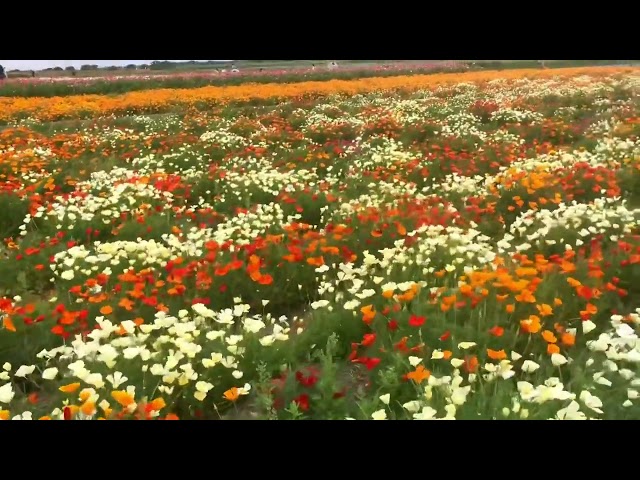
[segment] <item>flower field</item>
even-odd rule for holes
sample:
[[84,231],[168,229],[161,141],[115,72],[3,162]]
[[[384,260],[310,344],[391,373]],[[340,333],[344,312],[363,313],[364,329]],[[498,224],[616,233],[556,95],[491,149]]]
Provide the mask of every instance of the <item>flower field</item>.
[[51,97],[84,94],[119,94],[127,92],[163,88],[194,88],[209,85],[237,85],[249,82],[254,83],[278,83],[336,79],[353,79],[367,77],[377,77],[432,73],[447,71],[468,71],[468,65],[457,62],[439,62],[431,63],[378,65],[353,65],[341,66],[338,70],[304,68],[272,69],[263,72],[257,68],[235,72],[210,70],[190,72],[178,72],[164,73],[151,70],[143,74],[125,71],[115,75],[101,76],[76,76],[11,78],[0,85],[0,97]]
[[0,99],[0,239],[4,239],[0,261],[0,419],[569,419],[640,419],[640,70],[628,68],[582,68],[401,76],[333,81],[150,90],[122,94]]

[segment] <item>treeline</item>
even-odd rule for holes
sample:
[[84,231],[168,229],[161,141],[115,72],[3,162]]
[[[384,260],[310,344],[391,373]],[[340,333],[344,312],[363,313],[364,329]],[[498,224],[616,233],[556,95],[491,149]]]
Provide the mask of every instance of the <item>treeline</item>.
[[638,60],[493,60],[489,61],[483,60],[481,61],[472,61],[468,63],[472,69],[500,70],[507,69],[536,68],[543,66],[547,68],[567,68],[576,67],[599,66],[608,66],[638,64]]

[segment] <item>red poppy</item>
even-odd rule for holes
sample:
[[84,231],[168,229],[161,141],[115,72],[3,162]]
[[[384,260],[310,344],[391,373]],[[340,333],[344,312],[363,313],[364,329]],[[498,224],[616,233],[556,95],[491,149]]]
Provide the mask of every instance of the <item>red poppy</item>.
[[407,352],[408,350],[407,344],[408,338],[409,337],[403,337],[402,339],[395,344],[394,343],[394,348],[399,351],[403,352]]
[[310,401],[309,395],[305,394],[301,394],[293,400],[301,411],[307,411],[309,408],[309,399]]
[[301,372],[297,371],[295,375],[296,380],[302,385],[306,387],[313,387],[317,382],[318,381],[318,377],[312,373],[306,376]]
[[194,305],[200,303],[204,305],[209,305],[211,301],[209,298],[194,298],[191,303]]
[[398,322],[395,320],[391,320],[387,323],[387,327],[390,331],[394,331],[397,330],[398,326]]
[[349,362],[350,361],[353,361],[357,359],[358,352],[357,351],[357,347],[353,349],[348,357]]
[[489,331],[490,334],[497,337],[501,337],[504,333],[504,328],[499,326],[493,326]]
[[342,398],[346,396],[347,391],[346,387],[341,390],[341,391],[334,393],[332,398],[335,399],[337,399]]
[[370,334],[365,334],[362,341],[361,345],[367,347],[372,345],[376,340],[376,335],[377,334],[374,333]]
[[425,322],[426,321],[426,317],[417,316],[412,314],[409,320],[409,325],[413,327],[418,327],[422,326]]
[[351,361],[354,363],[360,363],[365,365],[368,370],[372,370],[374,368],[380,363],[381,359],[379,358],[360,357],[353,360]]
[[583,285],[579,287],[576,290],[577,295],[583,298],[588,301],[592,299],[594,295],[593,294],[593,290],[590,288],[586,286]]

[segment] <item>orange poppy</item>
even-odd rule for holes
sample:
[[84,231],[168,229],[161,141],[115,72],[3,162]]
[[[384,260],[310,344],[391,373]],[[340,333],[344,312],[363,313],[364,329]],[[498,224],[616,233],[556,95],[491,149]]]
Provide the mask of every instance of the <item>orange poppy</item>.
[[134,302],[129,299],[125,297],[124,298],[123,297],[117,305],[121,307],[128,311],[132,311],[134,304]]
[[93,416],[96,412],[96,410],[94,402],[88,400],[83,403],[80,409],[82,413],[88,416]]
[[465,363],[464,365],[465,369],[468,373],[472,373],[476,372],[479,365],[479,361],[475,355],[471,356],[465,357]]
[[314,266],[319,267],[325,264],[323,256],[318,256],[320,257],[310,257],[306,260],[308,264]]
[[11,318],[12,317],[6,316],[3,319],[3,327],[7,330],[12,332],[16,332],[17,330]]
[[74,392],[79,388],[81,384],[79,383],[73,383],[59,387],[59,390],[64,393],[72,393]]
[[531,315],[528,319],[520,321],[520,325],[523,331],[527,333],[534,334],[540,331],[542,326],[541,325],[540,318],[535,315]]
[[376,316],[376,312],[372,305],[371,304],[369,305],[363,306],[360,310],[363,315],[363,320],[366,324],[370,324],[375,317]]
[[561,339],[562,344],[566,346],[573,346],[575,343],[575,336],[569,333],[564,333],[562,334]]
[[152,410],[158,411],[165,407],[166,403],[162,397],[157,397],[159,398],[154,399],[150,404]]
[[560,349],[556,344],[550,343],[549,343],[547,347],[547,352],[549,355],[560,353]]
[[234,402],[239,398],[240,394],[239,390],[237,387],[233,387],[225,391],[223,395],[225,399],[229,401]]
[[431,372],[424,367],[423,365],[419,365],[416,370],[406,375],[407,379],[413,380],[420,385],[426,378],[427,380],[430,376]]
[[539,305],[535,305],[540,315],[541,316],[549,316],[553,314],[553,310],[551,306],[547,304],[543,304]]
[[552,332],[548,330],[544,330],[542,333],[542,336],[545,341],[549,343],[555,343],[557,342],[557,338]]
[[134,398],[127,392],[123,390],[113,391],[111,395],[120,405],[126,408],[135,402]]
[[506,352],[503,350],[498,350],[498,351],[490,349],[487,349],[487,354],[490,359],[495,360],[503,360],[507,358]]

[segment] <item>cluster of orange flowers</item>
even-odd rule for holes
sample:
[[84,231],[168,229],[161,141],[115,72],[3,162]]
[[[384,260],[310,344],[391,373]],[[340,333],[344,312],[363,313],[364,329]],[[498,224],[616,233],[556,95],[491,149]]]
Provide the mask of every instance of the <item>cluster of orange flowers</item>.
[[387,77],[377,77],[348,80],[312,81],[287,84],[280,83],[266,84],[247,84],[219,87],[211,86],[193,89],[162,89],[133,92],[115,96],[97,95],[83,95],[47,98],[35,97],[24,98],[18,97],[0,99],[0,122],[6,122],[19,117],[26,117],[46,121],[84,116],[95,116],[126,112],[147,113],[166,111],[176,107],[184,108],[196,105],[209,105],[234,101],[246,101],[255,99],[282,98],[294,98],[310,95],[327,95],[341,93],[352,95],[380,90],[401,89],[416,90],[446,84],[462,82],[483,82],[495,79],[544,78],[557,76],[606,75],[635,71],[630,67],[590,67],[547,70],[526,69],[509,71],[494,71]]

